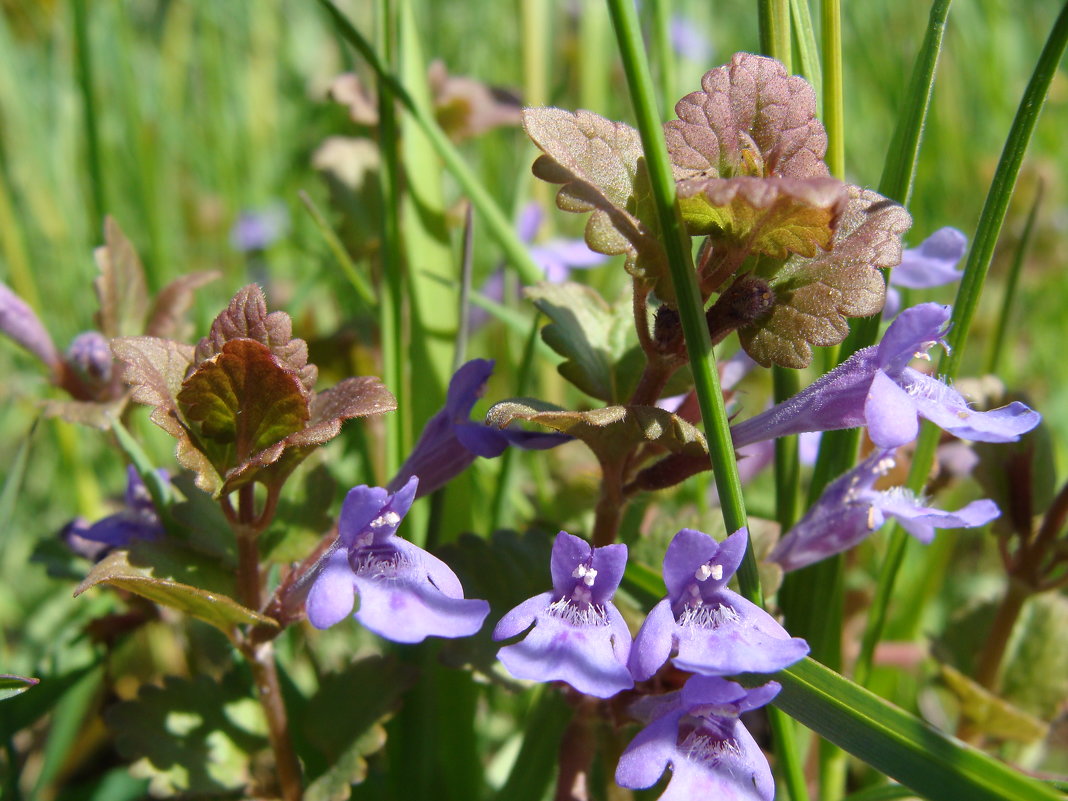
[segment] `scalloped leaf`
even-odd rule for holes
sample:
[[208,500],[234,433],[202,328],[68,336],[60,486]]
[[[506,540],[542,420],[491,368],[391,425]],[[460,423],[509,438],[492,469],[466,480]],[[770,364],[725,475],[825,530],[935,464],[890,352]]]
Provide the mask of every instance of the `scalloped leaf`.
[[628,271],[652,285],[662,299],[672,300],[673,293],[667,271],[666,257],[659,240],[657,220],[639,133],[629,126],[608,120],[588,111],[571,112],[555,108],[528,108],[523,110],[523,126],[529,137],[545,153],[533,163],[533,172],[538,178],[562,186],[557,195],[557,205],[561,210],[579,213],[592,212],[585,230],[585,240],[592,250],[608,255],[626,254]]
[[114,218],[107,215],[104,225],[105,244],[94,251],[94,257],[100,273],[94,283],[99,305],[96,321],[98,330],[109,338],[134,335],[142,332],[149,305],[148,291],[143,266],[134,247]]
[[628,301],[610,306],[597,291],[584,285],[569,282],[559,284],[544,282],[524,291],[536,307],[552,321],[541,329],[542,340],[566,360],[557,367],[561,375],[584,392],[608,403],[618,402],[626,398],[633,389],[633,376],[622,372],[619,362],[633,347],[628,338],[634,323]]
[[235,625],[250,624],[277,627],[276,621],[243,606],[227,596],[168,579],[154,577],[149,568],[136,566],[130,563],[128,551],[121,550],[113,552],[96,564],[74,592],[75,597],[98,584],[105,583],[121,588],[159,604],[175,609],[205,622],[229,634]]
[[304,387],[309,390],[314,386],[317,376],[317,367],[308,363],[307,345],[304,340],[292,337],[292,321],[288,314],[281,311],[267,312],[266,298],[258,285],[250,284],[238,291],[225,309],[214,319],[208,336],[200,340],[196,347],[194,362],[198,365],[221,352],[226,342],[237,339],[252,339],[267,347],[274,356],[287,368],[299,374]]
[[200,364],[184,382],[177,396],[179,409],[186,421],[195,428],[199,446],[205,452],[220,475],[274,446],[290,435],[303,429],[310,416],[308,399],[297,373],[283,366],[265,345],[250,339],[233,339],[223,343],[220,352]]
[[564,410],[536,400],[523,399],[504,401],[496,404],[487,411],[486,423],[501,428],[516,420],[533,422],[580,439],[591,449],[602,463],[613,463],[630,453],[637,444],[656,443],[674,453],[707,454],[707,445],[703,434],[691,424],[664,410],[649,406],[613,406],[586,411]]
[[295,740],[309,783],[304,796],[305,801],[343,801],[350,797],[352,785],[362,782],[366,774],[366,757],[380,750],[387,740],[383,724],[392,715],[402,696],[414,683],[417,677],[415,670],[392,657],[371,656],[352,663],[341,672],[325,676],[317,692],[293,717],[293,727],[300,735]]
[[134,763],[130,772],[151,780],[150,790],[153,798],[180,794],[213,795],[240,790],[250,783],[253,774],[252,757],[267,747],[266,725],[261,708],[250,692],[247,682],[234,672],[219,683],[204,674],[191,679],[166,676],[162,686],[143,684],[136,699],[118,703],[105,711],[105,722],[116,733],[116,747],[123,756]]
[[827,176],[828,172],[824,159],[827,145],[826,131],[816,117],[816,97],[811,87],[802,77],[789,75],[784,65],[774,59],[747,53],[735,53],[728,64],[709,71],[701,79],[702,90],[685,96],[674,107],[679,119],[665,123],[664,128],[669,154],[675,167],[677,179],[699,177],[726,178],[742,175],[765,177],[773,175],[800,178]]
[[741,343],[748,355],[763,366],[806,367],[812,360],[811,346],[828,346],[840,343],[849,331],[847,317],[867,316],[880,311],[885,301],[885,282],[879,270],[896,266],[902,257],[901,235],[911,226],[911,217],[905,209],[872,191],[849,186],[850,203],[839,224],[830,250],[821,252],[812,259],[794,255],[784,263],[759,266],[756,273],[767,281],[775,296],[775,302],[770,312],[738,330]]
[[834,232],[848,204],[846,185],[834,178],[796,178],[739,176],[732,178],[699,178],[679,181],[677,187],[683,217],[690,235],[711,235],[714,241],[725,241],[736,247],[782,259],[794,253],[810,257],[831,245]]

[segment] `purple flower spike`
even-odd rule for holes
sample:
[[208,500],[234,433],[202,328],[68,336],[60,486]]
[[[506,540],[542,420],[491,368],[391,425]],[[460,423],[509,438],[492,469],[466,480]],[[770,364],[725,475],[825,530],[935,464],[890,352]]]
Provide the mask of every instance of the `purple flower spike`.
[[674,654],[673,664],[683,670],[712,676],[729,675],[744,672],[768,673],[784,668],[805,656],[810,648],[803,639],[793,638],[764,610],[727,588],[726,584],[739,565],[747,546],[748,532],[744,527],[719,544],[707,534],[689,528],[679,531],[667,548],[662,571],[669,595],[651,610],[634,641],[629,660],[630,671],[637,682],[648,679]]
[[498,656],[510,673],[518,678],[540,681],[564,681],[582,693],[605,699],[633,686],[633,680],[626,666],[632,639],[627,625],[611,600],[622,578],[627,556],[626,545],[617,544],[594,548],[581,539],[562,531],[556,537],[551,556],[553,590],[530,598],[508,612],[498,623],[493,634],[495,641],[512,637],[534,626],[522,641],[499,649]]
[[4,283],[0,282],[0,333],[5,334],[34,355],[43,363],[54,371],[59,371],[61,362],[60,356],[51,338],[32,309]]
[[417,643],[429,636],[452,638],[470,636],[478,631],[489,611],[488,602],[464,598],[460,583],[453,571],[436,557],[394,534],[415,498],[418,481],[414,476],[394,495],[379,487],[357,486],[348,493],[341,511],[338,541],[322,560],[306,601],[307,618],[318,629],[328,628],[345,618],[352,610],[356,593],[360,598],[360,605],[354,616],[365,627],[386,639],[404,643]]
[[432,493],[465,470],[478,457],[493,458],[501,455],[508,445],[529,449],[547,449],[571,440],[566,435],[524,431],[520,429],[498,429],[469,419],[471,411],[484,390],[495,364],[492,360],[476,359],[463,364],[451,379],[444,408],[429,420],[412,452],[387,487],[390,492],[397,492],[416,474],[420,478],[417,498]]
[[647,788],[656,783],[669,766],[672,772],[670,782],[658,801],[689,801],[693,799],[721,799],[725,801],[772,801],[775,793],[774,780],[763,752],[739,720],[741,713],[766,705],[779,691],[781,686],[773,681],[749,691],[726,679],[698,675],[689,679],[682,689],[658,698],[651,721],[625,749],[616,768],[615,779],[620,786],[633,789]]
[[901,487],[880,491],[873,488],[877,480],[894,466],[893,449],[878,451],[856,467],[828,485],[820,499],[777,545],[768,559],[780,564],[785,571],[795,570],[851,548],[881,526],[889,517],[897,520],[904,529],[922,542],[928,543],[933,539],[936,528],[969,528],[983,525],[999,516],[1000,512],[994,501],[986,499],[975,501],[956,512],[946,512],[924,505],[923,500]]
[[757,441],[807,432],[867,426],[870,438],[880,448],[895,448],[913,440],[918,432],[918,417],[924,417],[955,436],[975,441],[1012,442],[1039,424],[1041,416],[1019,401],[988,412],[973,411],[959,392],[939,380],[907,366],[914,357],[927,358],[926,353],[934,344],[943,344],[951,309],[934,303],[924,303],[903,311],[886,331],[880,344],[861,350],[796,395],[762,413],[732,427],[732,436],[736,449]]

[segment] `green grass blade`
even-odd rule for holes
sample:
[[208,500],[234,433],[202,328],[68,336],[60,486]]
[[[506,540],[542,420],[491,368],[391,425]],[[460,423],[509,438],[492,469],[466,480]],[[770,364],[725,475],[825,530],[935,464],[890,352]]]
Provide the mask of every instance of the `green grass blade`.
[[1035,224],[1044,193],[1044,182],[1040,180],[1035,198],[1029,211],[1023,232],[1007,276],[1000,309],[998,317],[990,344],[984,372],[992,374],[998,373],[1004,341],[1014,303],[1015,296],[1021,270],[1033,236]]
[[827,131],[828,143],[826,159],[831,174],[839,178],[845,177],[844,103],[841,20],[840,0],[821,0],[822,76],[823,122]]
[[[979,220],[952,312],[946,350],[939,361],[938,374],[951,379],[957,375],[970,328],[1023,158],[1055,73],[1068,43],[1068,3],[1065,3],[1052,28],[1020,103],[1009,133]],[[895,526],[891,534],[891,546],[880,572],[875,601],[870,610],[855,673],[859,681],[866,682],[870,675],[874,651],[885,626],[889,603],[905,551],[905,533]],[[931,423],[923,421],[906,485],[915,492],[922,490],[934,461],[940,430]]]
[[489,233],[505,253],[510,263],[525,283],[533,284],[543,280],[543,272],[530,255],[525,245],[517,235],[507,217],[435,121],[420,109],[406,89],[387,68],[366,39],[330,0],[319,0],[330,16],[338,33],[360,53],[382,82],[402,104],[426,135],[449,171],[457,181],[486,222]]
[[328,248],[359,297],[368,307],[373,309],[377,304],[372,287],[353,262],[342,242],[333,228],[311,198],[305,191],[300,190],[297,197],[308,212],[324,240]]
[[790,0],[791,28],[793,39],[800,61],[800,73],[815,89],[818,102],[818,109],[822,109],[823,82],[819,48],[817,44],[808,0]]
[[[643,145],[674,288],[717,485],[720,493],[721,508],[727,531],[732,532],[746,525],[746,514],[729,426],[692,260],[690,245],[676,202],[675,185],[655,100],[650,72],[633,4],[626,0],[607,0],[615,30]],[[752,548],[748,548],[738,574],[742,594],[757,603],[762,603],[762,594]]]
[[774,703],[793,717],[834,743],[922,796],[933,799],[980,801],[1054,801],[1063,797],[1052,788],[1030,778],[980,751],[953,739],[811,659],[807,658],[773,677],[784,686]]

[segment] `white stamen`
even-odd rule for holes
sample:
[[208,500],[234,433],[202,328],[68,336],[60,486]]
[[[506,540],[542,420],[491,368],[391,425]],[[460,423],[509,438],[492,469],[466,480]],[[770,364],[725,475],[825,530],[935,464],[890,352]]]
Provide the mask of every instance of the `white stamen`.
[[734,609],[722,604],[707,605],[701,604],[687,605],[682,614],[677,620],[678,625],[694,628],[707,629],[715,629],[725,624],[735,624],[740,621],[740,617]]
[[587,602],[581,603],[573,603],[571,599],[564,597],[552,602],[548,609],[549,613],[571,624],[579,626],[600,626],[609,625],[606,612],[604,607]]
[[369,527],[373,528],[377,528],[385,526],[397,526],[402,518],[395,511],[386,511],[378,517],[373,520],[369,523]]
[[583,564],[579,564],[571,574],[573,578],[581,579],[588,588],[594,585],[598,571]]
[[869,507],[867,515],[867,527],[870,531],[875,529],[875,523],[876,511],[875,507]]
[[698,567],[695,573],[695,579],[700,582],[705,581],[710,578],[717,581],[722,579],[723,575],[723,566],[718,564],[713,564],[705,563]]

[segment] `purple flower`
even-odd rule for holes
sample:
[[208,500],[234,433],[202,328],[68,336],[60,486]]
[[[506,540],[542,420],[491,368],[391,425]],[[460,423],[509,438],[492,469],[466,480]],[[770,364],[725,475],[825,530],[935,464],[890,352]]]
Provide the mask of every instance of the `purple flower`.
[[340,622],[353,610],[355,594],[360,596],[360,605],[354,616],[364,626],[382,637],[396,642],[417,643],[432,635],[449,638],[469,636],[478,631],[489,611],[488,602],[464,598],[460,583],[453,571],[437,557],[394,534],[415,498],[418,479],[413,477],[394,495],[379,487],[358,486],[348,492],[341,511],[338,542],[322,559],[306,601],[307,618],[315,627],[323,629]]
[[265,208],[256,210],[250,209],[242,212],[230,232],[230,243],[233,248],[241,252],[253,252],[262,251],[287,234],[289,226],[289,213],[284,203],[278,201]]
[[669,27],[671,44],[675,52],[684,58],[697,64],[706,64],[711,61],[713,49],[708,39],[699,30],[694,21],[680,15],[674,15],[670,21]]
[[591,250],[582,239],[553,239],[540,244],[532,244],[544,217],[543,211],[537,203],[531,202],[526,205],[521,212],[516,225],[518,235],[524,242],[530,244],[528,249],[533,259],[545,273],[546,280],[552,283],[561,283],[569,279],[571,269],[585,269],[600,265],[607,260],[607,256]]
[[509,638],[530,629],[523,641],[499,649],[498,656],[510,673],[518,678],[540,681],[564,681],[582,693],[606,699],[634,685],[627,667],[631,638],[627,625],[611,600],[622,578],[627,556],[626,545],[617,544],[594,548],[581,539],[562,531],[556,537],[551,556],[553,590],[530,598],[508,612],[498,623],[493,633],[494,640]]
[[907,249],[903,252],[901,263],[891,271],[883,315],[885,319],[893,318],[900,311],[901,303],[900,293],[893,287],[902,287],[908,289],[927,289],[951,283],[960,279],[963,273],[955,268],[967,248],[967,239],[963,233],[953,227],[943,227],[923,241],[917,248]]
[[747,672],[766,673],[776,671],[797,661],[808,653],[808,645],[803,639],[793,638],[764,610],[727,588],[726,584],[739,566],[747,546],[748,532],[744,527],[720,543],[705,533],[689,529],[679,531],[667,548],[663,564],[663,576],[669,594],[651,610],[634,641],[629,660],[630,670],[636,681],[648,679],[674,654],[673,664],[681,670],[713,676]]
[[772,801],[775,793],[774,781],[764,754],[739,719],[742,713],[766,705],[779,691],[781,686],[773,681],[749,691],[726,679],[698,675],[690,678],[681,690],[654,699],[653,719],[624,750],[616,769],[615,780],[622,787],[637,789],[652,787],[670,765],[671,779],[659,801],[689,801],[693,799],[721,799],[725,801]]
[[924,417],[955,436],[975,441],[1012,442],[1039,424],[1041,416],[1019,401],[985,413],[972,410],[958,391],[939,380],[907,366],[914,357],[926,357],[926,350],[944,341],[950,308],[927,302],[904,310],[886,331],[879,345],[865,348],[791,398],[731,428],[736,449],[757,441],[807,432],[867,426],[870,438],[880,448],[893,448],[912,441],[918,433],[918,417]]
[[[130,464],[127,468],[127,482],[123,510],[91,524],[81,518],[77,518],[65,527],[60,535],[74,552],[95,562],[111,551],[129,547],[137,540],[157,540],[163,537],[165,532],[149,492],[135,468]],[[165,480],[170,480],[165,471],[157,470],[158,474]]]
[[5,334],[34,355],[55,372],[61,370],[61,359],[50,336],[33,310],[4,283],[0,282],[0,333]]
[[975,501],[956,512],[946,512],[924,505],[924,501],[902,487],[881,491],[874,489],[874,483],[894,466],[893,449],[877,451],[856,467],[829,484],[817,502],[777,545],[768,559],[780,564],[785,571],[795,570],[851,548],[892,518],[921,542],[928,543],[933,539],[936,528],[968,528],[983,525],[999,516],[1000,512],[994,501],[986,499]]
[[395,492],[405,485],[414,474],[420,477],[418,498],[431,493],[465,470],[477,457],[492,458],[500,456],[508,445],[531,449],[548,449],[571,439],[566,435],[524,431],[520,429],[498,429],[469,419],[471,411],[484,390],[495,364],[492,360],[475,359],[461,366],[451,379],[444,408],[428,421],[412,452],[387,487],[388,491]]

